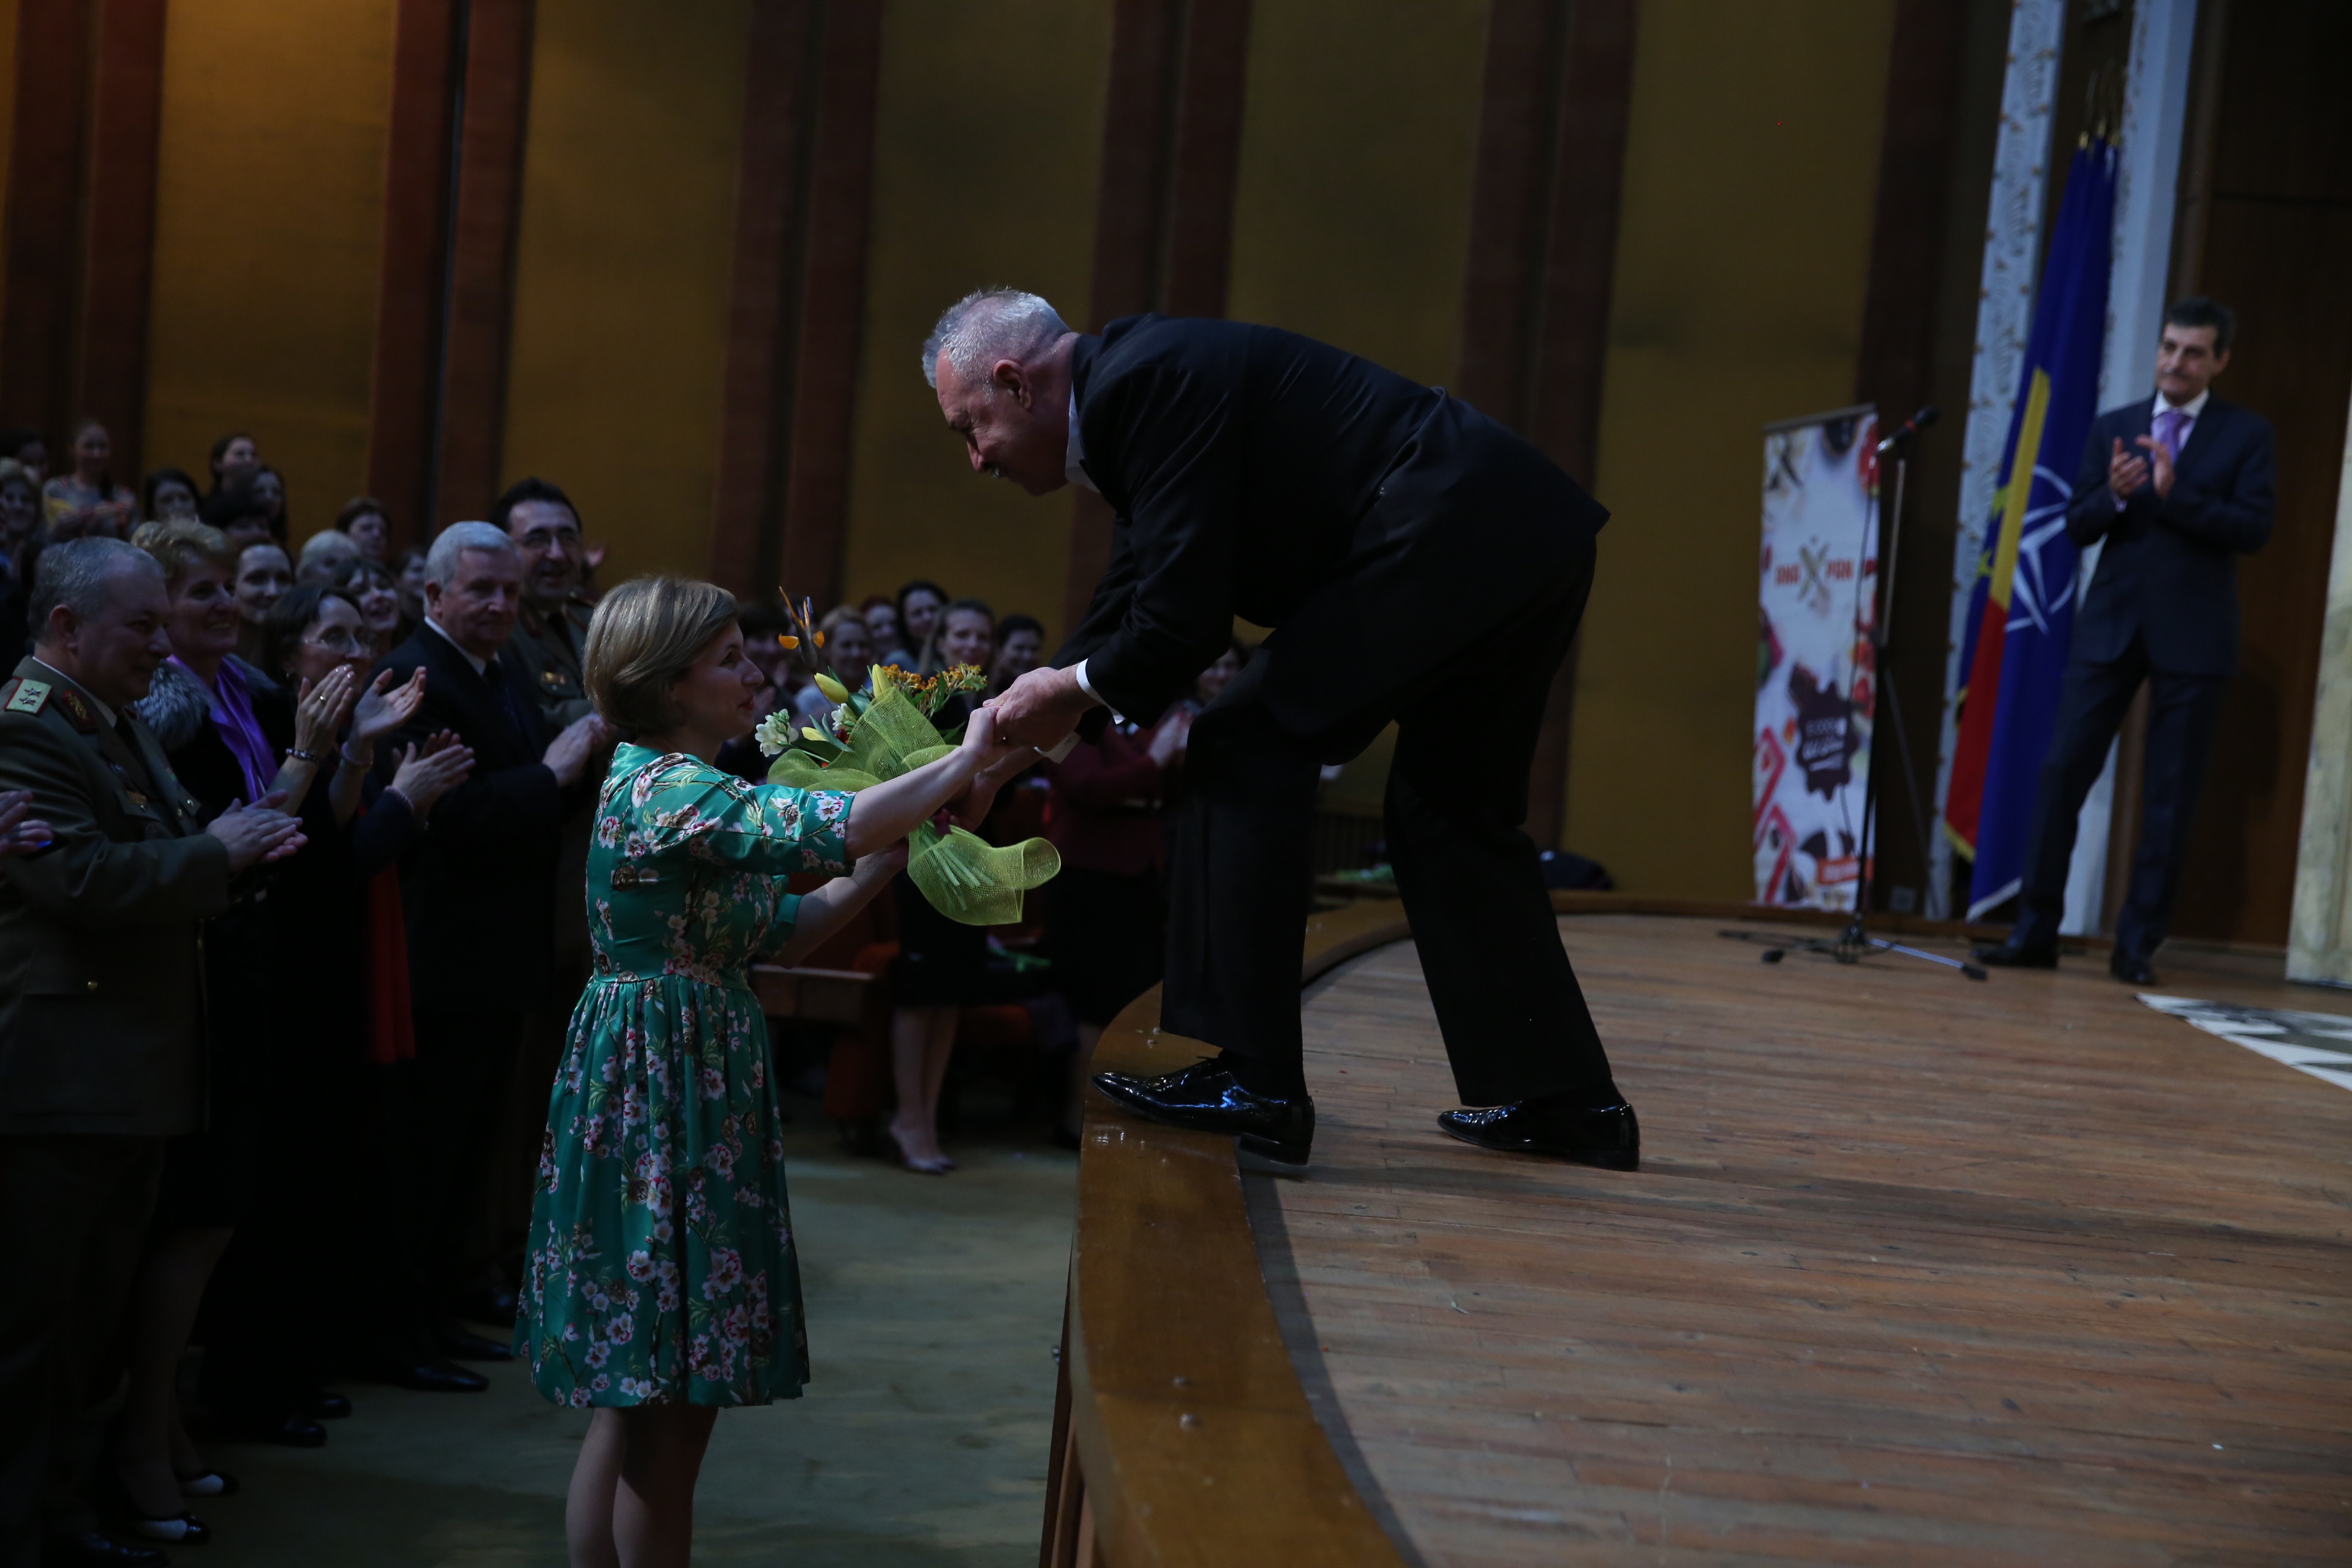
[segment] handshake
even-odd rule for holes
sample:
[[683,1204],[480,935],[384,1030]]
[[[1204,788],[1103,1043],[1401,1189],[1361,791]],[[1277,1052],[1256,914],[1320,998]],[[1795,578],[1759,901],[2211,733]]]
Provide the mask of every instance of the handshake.
[[1020,676],[1004,692],[975,709],[968,722],[964,744],[980,766],[970,786],[945,808],[953,825],[972,829],[985,818],[1003,783],[1034,763],[1038,752],[1050,752],[1073,732],[1081,716],[1098,704],[1080,686],[1071,669],[1039,668]]

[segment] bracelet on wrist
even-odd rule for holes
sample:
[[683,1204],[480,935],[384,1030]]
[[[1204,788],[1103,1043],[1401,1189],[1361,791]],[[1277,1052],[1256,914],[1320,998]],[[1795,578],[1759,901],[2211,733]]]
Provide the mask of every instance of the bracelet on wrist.
[[289,760],[298,760],[317,767],[323,760],[321,753],[298,747],[289,749],[287,755]]

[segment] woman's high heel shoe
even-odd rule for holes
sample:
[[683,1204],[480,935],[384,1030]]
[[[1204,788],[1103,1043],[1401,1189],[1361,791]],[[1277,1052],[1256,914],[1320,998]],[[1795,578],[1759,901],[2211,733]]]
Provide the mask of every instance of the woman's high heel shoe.
[[880,1133],[892,1160],[905,1169],[918,1173],[942,1175],[956,1168],[955,1163],[943,1155],[934,1159],[918,1159],[908,1154],[895,1133],[886,1126]]
[[142,1540],[166,1545],[196,1546],[207,1543],[212,1536],[208,1526],[185,1509],[174,1515],[151,1515],[140,1508],[118,1471],[110,1476],[116,1497],[133,1533]]
[[182,1498],[195,1499],[235,1496],[241,1489],[236,1477],[214,1469],[193,1474],[174,1473]]

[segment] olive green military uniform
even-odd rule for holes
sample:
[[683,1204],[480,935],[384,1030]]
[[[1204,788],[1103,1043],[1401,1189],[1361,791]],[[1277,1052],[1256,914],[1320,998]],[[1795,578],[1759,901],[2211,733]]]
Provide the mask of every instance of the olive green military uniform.
[[25,1568],[37,1560],[43,1537],[98,1528],[75,1495],[77,1473],[96,1448],[85,1415],[109,1390],[116,1337],[151,1209],[165,1138],[198,1131],[204,1119],[199,970],[202,920],[228,907],[231,873],[226,845],[206,834],[152,732],[128,710],[113,714],[64,676],[28,658],[0,688],[0,790],[31,790],[31,816],[47,821],[55,841],[41,853],[0,860],[0,1568]]
[[529,672],[532,693],[549,718],[551,731],[559,731],[593,710],[584,682],[584,644],[593,608],[593,603],[575,594],[553,613],[543,612],[527,603],[522,608],[509,645]]

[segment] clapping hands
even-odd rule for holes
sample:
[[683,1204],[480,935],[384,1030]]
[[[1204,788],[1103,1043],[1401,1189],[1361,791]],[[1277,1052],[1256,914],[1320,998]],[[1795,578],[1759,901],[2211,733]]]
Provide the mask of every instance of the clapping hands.
[[426,820],[436,800],[465,779],[474,764],[474,754],[452,731],[443,730],[425,742],[396,753],[396,769],[390,788],[408,802],[412,814],[420,824]]
[[424,700],[426,673],[421,664],[407,680],[395,687],[391,686],[393,672],[388,669],[380,671],[370,685],[360,693],[352,712],[351,744],[364,756],[378,741],[398,731],[413,718]]
[[33,795],[27,790],[0,792],[0,858],[27,855],[47,847],[54,835],[47,822],[28,816]]
[[226,846],[231,871],[241,871],[253,865],[275,862],[298,852],[307,842],[299,819],[280,810],[288,797],[284,790],[273,790],[250,805],[240,803],[222,813],[205,830]]

